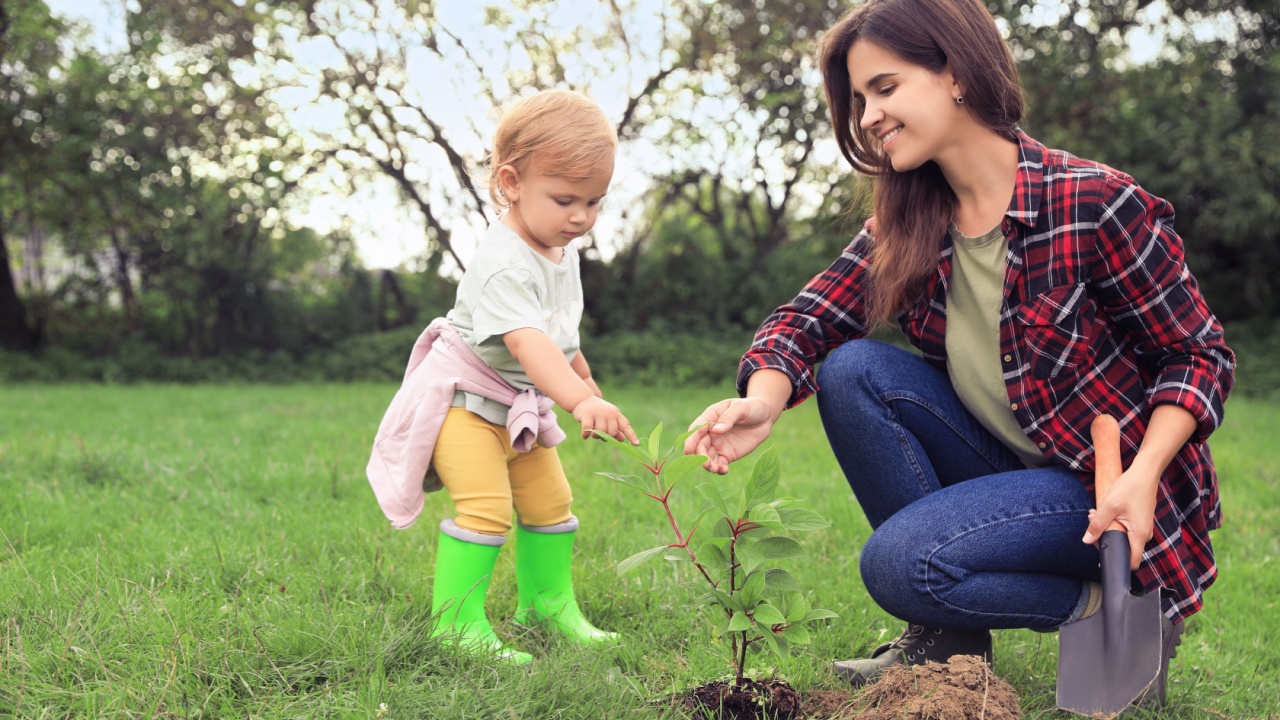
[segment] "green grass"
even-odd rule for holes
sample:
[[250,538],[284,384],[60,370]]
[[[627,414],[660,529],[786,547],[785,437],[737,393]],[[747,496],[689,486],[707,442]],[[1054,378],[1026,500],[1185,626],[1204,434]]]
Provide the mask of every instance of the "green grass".
[[[392,531],[378,509],[362,472],[375,428],[394,389],[391,385],[126,387],[98,386],[0,387],[0,717],[120,717],[650,718],[660,715],[653,701],[728,672],[726,654],[697,613],[686,567],[655,563],[620,581],[613,572],[617,561],[666,539],[658,505],[595,474],[633,468],[602,443],[571,440],[560,446],[582,524],[575,567],[581,604],[596,624],[626,636],[617,650],[579,650],[543,636],[513,634],[510,641],[540,657],[531,670],[497,667],[442,647],[428,637],[431,578],[438,520],[450,514],[446,495],[431,495],[420,523],[406,531]],[[1226,425],[1212,441],[1222,480],[1225,527],[1214,535],[1222,575],[1193,621],[1172,670],[1170,718],[1280,718],[1280,653],[1274,640],[1280,621],[1280,407],[1233,398]],[[901,627],[868,600],[857,573],[857,556],[869,530],[827,449],[812,402],[786,414],[774,437],[783,461],[783,489],[833,520],[832,528],[798,536],[811,555],[788,566],[815,603],[841,616],[816,628],[814,645],[784,661],[756,655],[755,668],[776,667],[801,690],[839,687],[825,663],[865,652]],[[1057,646],[1053,636],[1008,630],[996,634],[996,670],[1019,692],[1025,717],[1067,718],[1052,708]],[[684,425],[729,388],[665,391],[636,387],[611,392],[638,428]],[[488,606],[495,622],[509,617],[516,605],[511,553],[503,552]],[[690,517],[699,503],[691,486],[677,500],[678,511]]]

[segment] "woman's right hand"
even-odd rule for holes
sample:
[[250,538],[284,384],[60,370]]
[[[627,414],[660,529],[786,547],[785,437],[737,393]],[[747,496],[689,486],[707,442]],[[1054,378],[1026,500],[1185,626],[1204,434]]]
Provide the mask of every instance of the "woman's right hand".
[[729,464],[749,454],[767,438],[776,419],[775,413],[770,403],[759,397],[726,399],[708,407],[689,427],[698,429],[685,441],[684,454],[700,454],[709,458],[703,465],[704,469],[723,475],[729,472]]

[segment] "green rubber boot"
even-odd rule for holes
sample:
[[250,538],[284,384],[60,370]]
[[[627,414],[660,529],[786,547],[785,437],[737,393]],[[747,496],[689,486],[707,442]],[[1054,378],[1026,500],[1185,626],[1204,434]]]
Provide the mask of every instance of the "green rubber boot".
[[575,516],[568,521],[552,526],[533,527],[518,524],[516,532],[516,567],[518,590],[518,602],[515,621],[526,626],[540,625],[556,632],[576,643],[583,645],[610,643],[617,639],[617,634],[600,630],[589,623],[577,605],[571,579],[571,554],[578,522]]
[[452,519],[441,521],[433,586],[432,613],[438,619],[431,636],[443,637],[459,646],[475,649],[518,664],[526,664],[532,661],[532,655],[506,647],[496,635],[486,615],[484,605],[492,573],[505,536],[486,535],[459,528]]

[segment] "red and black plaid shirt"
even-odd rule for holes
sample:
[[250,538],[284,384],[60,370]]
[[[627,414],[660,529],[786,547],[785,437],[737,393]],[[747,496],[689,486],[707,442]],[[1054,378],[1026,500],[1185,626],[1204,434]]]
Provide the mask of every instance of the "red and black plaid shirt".
[[[1173,229],[1173,207],[1142,190],[1131,177],[1106,166],[1051,149],[1020,132],[1020,159],[1014,197],[1001,226],[1009,242],[999,329],[1001,356],[1011,410],[1028,437],[1053,461],[1077,471],[1091,492],[1094,458],[1088,429],[1094,417],[1105,412],[1120,420],[1126,467],[1138,450],[1153,406],[1168,403],[1185,408],[1196,418],[1199,428],[1167,468],[1159,486],[1154,531],[1136,576],[1144,591],[1167,588],[1166,611],[1175,618],[1188,616],[1202,608],[1201,594],[1217,576],[1208,533],[1220,525],[1220,506],[1215,473],[1206,439],[1223,419],[1223,403],[1234,382],[1234,357],[1184,261],[1183,243]],[[767,366],[787,373],[795,387],[790,406],[815,393],[814,368],[834,347],[868,332],[864,295],[873,236],[865,229],[827,270],[815,277],[792,302],[777,309],[760,328],[739,369],[738,388],[743,393],[750,373]],[[946,296],[952,264],[952,248],[949,236],[920,302],[897,318],[907,338],[930,363],[945,369]]]

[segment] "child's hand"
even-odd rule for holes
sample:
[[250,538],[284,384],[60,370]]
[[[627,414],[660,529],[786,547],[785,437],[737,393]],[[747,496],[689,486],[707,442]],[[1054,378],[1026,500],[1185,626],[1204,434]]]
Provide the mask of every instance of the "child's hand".
[[639,439],[632,429],[630,423],[617,407],[598,396],[593,395],[578,403],[572,411],[573,418],[581,423],[583,440],[592,437],[593,431],[609,435],[619,441],[628,441],[634,445],[639,445]]

